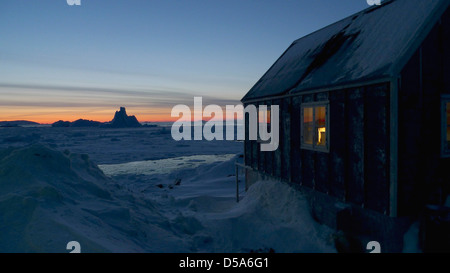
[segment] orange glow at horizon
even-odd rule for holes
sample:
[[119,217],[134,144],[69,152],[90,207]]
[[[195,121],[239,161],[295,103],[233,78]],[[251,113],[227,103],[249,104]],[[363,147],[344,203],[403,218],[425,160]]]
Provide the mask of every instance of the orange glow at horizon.
[[[0,108],[0,121],[5,121],[24,120],[36,122],[42,124],[51,124],[60,120],[72,122],[79,119],[92,120],[102,122],[110,122],[114,117],[115,111],[119,111],[119,107],[114,109],[96,108],[76,108],[78,107],[63,108],[51,107],[53,108],[33,107],[21,108],[4,106]],[[184,114],[181,120],[181,113],[179,116],[171,117],[172,108],[154,108],[128,107],[124,106],[128,116],[135,115],[139,122],[174,122],[180,120],[185,121],[189,120],[189,115],[185,116]],[[214,120],[226,120],[226,111],[223,109],[223,119],[218,115],[211,117],[203,117],[203,121]],[[194,121],[194,112],[191,108],[191,120]],[[235,115],[235,119],[241,119],[243,115]]]
[[[115,112],[119,110],[119,106],[117,109],[91,108],[52,108],[30,107],[26,109],[18,109],[15,107],[1,107],[0,112],[0,121],[5,121],[24,120],[36,122],[43,124],[50,124],[60,120],[69,121],[74,121],[80,119],[92,120],[102,122],[108,122],[113,119]],[[126,108],[128,116],[135,115],[139,122],[170,122],[178,120],[170,116],[171,109],[162,108],[154,109],[140,109],[132,107]]]

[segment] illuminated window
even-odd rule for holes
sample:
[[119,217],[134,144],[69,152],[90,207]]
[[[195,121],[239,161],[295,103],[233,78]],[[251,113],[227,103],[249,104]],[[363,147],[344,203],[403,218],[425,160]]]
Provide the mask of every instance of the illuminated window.
[[305,144],[309,145],[313,145],[314,134],[313,117],[313,107],[306,107],[304,108],[303,109],[303,135],[303,139],[302,143]]
[[259,123],[263,123],[270,124],[270,119],[271,113],[270,106],[267,106],[267,107],[263,109],[261,106],[258,110],[258,113]]
[[442,103],[441,124],[442,122],[441,131],[441,153],[443,157],[450,157],[450,95],[446,95],[442,96]]
[[319,102],[321,103],[308,103],[302,105],[301,120],[301,148],[308,149],[327,152],[329,148],[329,141],[328,110],[329,106],[328,103]]

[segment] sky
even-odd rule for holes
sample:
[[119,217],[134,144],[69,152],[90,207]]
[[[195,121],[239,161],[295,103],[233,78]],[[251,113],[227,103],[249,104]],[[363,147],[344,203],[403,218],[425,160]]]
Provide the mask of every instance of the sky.
[[50,123],[60,120],[72,121],[80,118],[101,121],[110,121],[120,106],[126,107],[128,114],[136,115],[139,121],[171,121],[171,108],[178,104],[185,104],[193,108],[194,96],[203,97],[203,105],[216,104],[220,106],[235,105],[295,40],[368,7],[367,0],[81,0],[81,6],[69,6],[66,0],[1,0],[0,8],[0,120],[28,120],[44,123]]

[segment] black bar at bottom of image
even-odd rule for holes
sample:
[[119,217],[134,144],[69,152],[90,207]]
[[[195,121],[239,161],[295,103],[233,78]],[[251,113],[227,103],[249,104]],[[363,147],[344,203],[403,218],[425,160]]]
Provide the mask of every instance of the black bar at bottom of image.
[[[176,272],[301,272],[311,268],[323,270],[332,270],[359,271],[368,269],[373,270],[383,270],[395,263],[405,268],[411,268],[431,262],[436,265],[450,258],[450,254],[343,254],[296,254],[262,253],[238,254],[231,253],[209,254],[188,253],[166,254],[95,254],[84,253],[80,254],[0,254],[0,258],[5,266],[10,262],[13,267],[23,266],[35,269],[41,268],[50,269],[70,269],[88,271],[99,269],[110,269],[119,270],[126,267],[128,272],[165,272],[169,273]],[[17,259],[27,262],[17,264]]]

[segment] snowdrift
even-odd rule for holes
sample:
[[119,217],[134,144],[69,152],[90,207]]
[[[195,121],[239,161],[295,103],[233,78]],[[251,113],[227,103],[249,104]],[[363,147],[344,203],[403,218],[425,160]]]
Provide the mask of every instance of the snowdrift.
[[[242,162],[243,158],[237,155],[230,160],[203,165],[191,170],[181,170],[172,177],[189,177],[189,179],[183,179],[180,186],[166,191],[170,196],[171,202],[164,207],[170,207],[174,210],[166,215],[172,215],[179,225],[191,231],[190,238],[192,251],[199,252],[269,252],[286,253],[301,252],[305,253],[336,252],[334,244],[334,231],[327,227],[316,222],[311,215],[308,202],[301,193],[284,183],[276,181],[260,181],[252,185],[247,192],[242,192],[243,197],[240,202],[236,204],[235,189],[235,161]],[[243,176],[239,175],[242,183],[240,189],[243,190]]]
[[[89,160],[88,156],[54,151],[42,145],[38,144],[22,148],[12,148],[0,151],[0,252],[68,252],[65,247],[69,241],[78,241],[81,245],[81,252],[128,252],[186,250],[183,245],[172,239],[171,224],[158,213],[150,201],[138,200],[131,195],[124,193]],[[158,245],[154,247],[152,242],[157,240]]]
[[[259,249],[261,243],[266,248],[271,248],[278,252],[299,252],[310,253],[335,252],[333,237],[333,231],[326,226],[318,224],[311,216],[309,206],[306,200],[299,191],[295,190],[286,184],[275,181],[262,181],[249,188],[246,196],[236,209],[230,212],[235,217],[231,217],[230,225],[232,226],[237,238],[241,238],[243,247],[254,249]],[[238,229],[239,223],[246,221],[252,223],[247,230]],[[252,245],[256,242],[260,245]]]
[[283,183],[275,181],[261,181],[252,185],[241,202],[227,207],[223,201],[205,196],[190,199],[188,207],[197,212],[203,212],[199,218],[209,234],[197,234],[196,240],[198,251],[225,252],[272,252],[291,253],[295,252],[308,253],[336,252],[334,245],[334,232],[327,227],[319,224],[312,218],[306,199],[297,191]]
[[[106,176],[86,155],[55,151],[43,145],[37,144],[30,146],[0,150],[0,252],[70,252],[65,248],[69,241],[79,241],[82,252],[239,252],[265,251],[286,252],[335,252],[331,231],[315,222],[310,215],[307,203],[300,193],[280,182],[264,181],[253,184],[239,204],[235,200],[234,163],[238,157],[222,162],[209,163],[190,169],[183,169],[170,174],[160,174],[151,178],[170,179],[182,175],[183,179],[178,187],[160,189],[144,176],[142,181],[130,185]],[[143,187],[151,190],[142,191]]]

